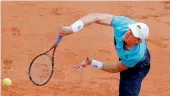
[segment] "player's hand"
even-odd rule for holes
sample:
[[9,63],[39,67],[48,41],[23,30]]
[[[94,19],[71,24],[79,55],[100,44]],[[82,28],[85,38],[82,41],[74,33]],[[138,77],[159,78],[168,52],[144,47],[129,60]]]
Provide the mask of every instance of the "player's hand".
[[59,30],[58,36],[59,35],[60,36],[64,36],[69,35],[73,33],[74,33],[72,27],[68,26],[62,26]]
[[74,70],[80,71],[88,65],[91,65],[92,60],[90,59],[88,58],[90,57],[86,57],[85,61],[84,59],[82,63],[74,67]]

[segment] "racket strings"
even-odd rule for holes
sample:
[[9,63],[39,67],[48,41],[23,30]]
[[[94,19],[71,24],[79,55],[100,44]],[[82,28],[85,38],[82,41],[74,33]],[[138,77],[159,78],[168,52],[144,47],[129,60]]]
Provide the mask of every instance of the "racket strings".
[[34,82],[37,83],[42,84],[46,82],[50,77],[52,69],[52,63],[51,58],[47,55],[42,55],[40,56],[34,60],[34,61],[31,68],[31,76]]

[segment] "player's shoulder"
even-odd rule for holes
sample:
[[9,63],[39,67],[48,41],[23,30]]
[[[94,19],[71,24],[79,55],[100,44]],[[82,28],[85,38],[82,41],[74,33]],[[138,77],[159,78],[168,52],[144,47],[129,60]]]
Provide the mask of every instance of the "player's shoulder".
[[137,22],[131,18],[127,16],[117,15],[113,15],[113,18],[111,24],[113,26],[119,26],[117,25],[122,26],[130,24],[135,23]]
[[128,17],[129,16],[117,15],[113,15],[113,19],[131,19],[132,21],[132,18]]

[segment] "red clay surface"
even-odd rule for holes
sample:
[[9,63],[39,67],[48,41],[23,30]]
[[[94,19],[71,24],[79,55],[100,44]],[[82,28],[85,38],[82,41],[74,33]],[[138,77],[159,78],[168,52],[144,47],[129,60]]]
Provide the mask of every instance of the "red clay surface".
[[63,38],[63,39],[56,51],[55,60],[55,70],[52,78],[46,86],[38,87],[32,84],[29,79],[27,73],[28,68],[31,61],[35,56],[49,49],[53,44],[57,36],[57,30],[62,26],[71,24],[82,16],[92,12],[107,13],[118,15],[123,15],[128,16],[138,21],[148,23],[151,32],[148,40],[148,47],[151,53],[151,69],[145,80],[143,81],[140,96],[170,96],[170,65],[169,61],[170,57],[170,2],[56,2],[16,2],[2,2],[2,76],[1,80],[6,77],[12,78],[12,86],[6,87],[2,86],[2,96],[118,96],[119,74],[108,73],[100,70],[89,67],[80,72],[73,71],[73,66],[78,64],[87,56],[103,61],[112,61],[116,62],[118,59],[116,52],[113,46],[113,28],[103,25],[93,24],[74,34]]

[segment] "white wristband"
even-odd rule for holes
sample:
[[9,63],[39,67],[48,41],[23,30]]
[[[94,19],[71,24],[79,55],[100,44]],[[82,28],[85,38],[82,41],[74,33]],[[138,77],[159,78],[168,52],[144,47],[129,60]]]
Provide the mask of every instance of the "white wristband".
[[77,21],[71,25],[71,26],[73,30],[73,32],[77,32],[83,28],[84,26],[83,22],[80,20]]
[[96,67],[97,68],[102,69],[103,65],[103,63],[99,61],[95,60],[92,60],[92,64],[91,62],[92,67]]

